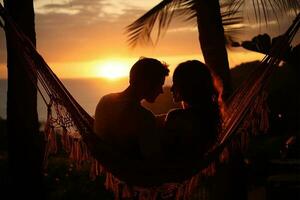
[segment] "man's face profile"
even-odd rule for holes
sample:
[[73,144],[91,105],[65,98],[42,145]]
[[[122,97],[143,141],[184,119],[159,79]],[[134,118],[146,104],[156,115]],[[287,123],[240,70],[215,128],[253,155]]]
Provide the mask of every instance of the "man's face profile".
[[144,98],[147,102],[152,103],[154,103],[156,99],[159,95],[163,93],[163,86],[165,81],[165,77],[164,77],[159,80],[154,82],[149,82],[147,87],[144,89],[146,89],[145,98]]

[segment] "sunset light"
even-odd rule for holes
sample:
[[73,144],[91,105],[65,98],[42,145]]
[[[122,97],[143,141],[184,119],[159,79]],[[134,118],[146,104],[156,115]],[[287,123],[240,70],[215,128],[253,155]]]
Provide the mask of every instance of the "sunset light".
[[121,78],[123,77],[127,77],[129,73],[129,67],[125,62],[117,61],[107,61],[97,65],[98,71],[98,76],[101,77],[114,80],[115,79]]

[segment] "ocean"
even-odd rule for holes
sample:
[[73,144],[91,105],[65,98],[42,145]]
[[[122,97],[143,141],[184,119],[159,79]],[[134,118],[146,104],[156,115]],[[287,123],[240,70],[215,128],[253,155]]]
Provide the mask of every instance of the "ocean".
[[[126,78],[121,79],[111,80],[100,78],[90,78],[86,79],[62,79],[62,81],[65,86],[72,95],[78,102],[89,114],[93,116],[95,108],[100,98],[104,95],[108,93],[121,91],[127,87],[128,83],[128,79]],[[6,117],[7,88],[7,80],[3,79],[0,79],[0,117],[5,119]],[[46,108],[45,104],[40,95],[38,95],[38,109],[39,121],[45,121],[47,115]]]

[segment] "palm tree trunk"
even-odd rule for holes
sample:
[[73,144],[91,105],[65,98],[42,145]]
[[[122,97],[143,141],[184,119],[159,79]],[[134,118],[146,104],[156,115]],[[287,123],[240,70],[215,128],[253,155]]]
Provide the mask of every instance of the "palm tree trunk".
[[[227,53],[225,45],[224,29],[222,23],[219,0],[197,0],[197,18],[199,37],[201,48],[206,64],[209,66],[222,82],[223,86],[223,94],[222,96],[225,101],[230,95],[232,91],[231,79],[229,66]],[[234,156],[235,154],[239,155],[239,149],[231,150],[232,151],[236,151],[231,154],[232,157],[230,163],[220,165],[217,171],[217,175],[213,184],[212,199],[237,199],[242,200],[247,198],[245,179],[245,174],[242,161],[240,161],[241,156]]]
[[223,86],[223,98],[226,99],[228,98],[232,90],[231,84],[231,80],[229,67],[227,53],[225,45],[224,31],[222,23],[222,17],[221,17],[219,1],[217,0],[197,0],[197,22],[198,26],[199,40],[201,48],[204,58],[205,62],[213,71],[219,78],[222,82]]
[[[42,140],[40,140],[37,107],[37,91],[35,87],[37,83],[35,75],[32,82],[22,65],[24,64],[22,57],[19,57],[14,48],[12,48],[11,43],[14,39],[10,38],[9,29],[6,30],[7,44],[7,56],[8,78],[7,105],[8,140],[8,157],[10,189],[10,197],[17,197],[21,195],[24,198],[43,199],[42,168],[42,161],[43,157],[42,144]],[[24,32],[31,40],[34,45],[36,43],[35,34],[34,15],[33,0],[5,0],[4,3],[5,7],[10,15]]]

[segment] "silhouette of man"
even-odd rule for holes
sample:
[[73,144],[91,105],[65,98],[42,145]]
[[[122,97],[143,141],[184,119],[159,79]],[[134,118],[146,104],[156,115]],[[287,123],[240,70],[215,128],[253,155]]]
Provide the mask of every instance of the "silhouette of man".
[[159,94],[163,93],[162,87],[164,83],[165,79],[169,72],[167,65],[153,58],[140,58],[132,67],[130,71],[130,76],[129,85],[123,92],[107,94],[101,98],[96,108],[95,115],[94,130],[95,134],[109,144],[113,146],[113,148],[121,152],[129,158],[140,159],[151,159],[158,155],[160,148],[158,136],[158,132],[156,130],[156,123],[154,114],[141,105],[141,101],[144,100],[153,103]]

